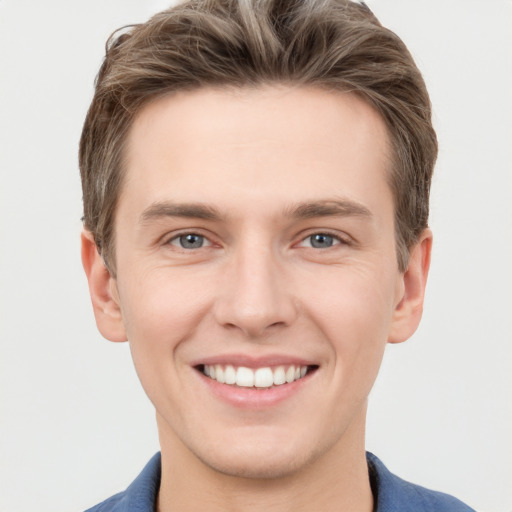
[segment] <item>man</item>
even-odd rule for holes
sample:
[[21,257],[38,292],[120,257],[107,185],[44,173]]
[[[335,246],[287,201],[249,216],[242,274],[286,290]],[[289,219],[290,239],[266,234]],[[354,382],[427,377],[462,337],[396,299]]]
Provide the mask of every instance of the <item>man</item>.
[[366,404],[387,344],[408,340],[420,322],[432,240],[428,224],[428,196],[437,147],[427,92],[420,74],[400,38],[381,26],[365,5],[341,0],[190,0],[111,40],[83,131],[80,152],[84,205],[83,260],[99,331],[110,341],[129,341],[138,376],[156,410],[161,449],[127,490],[91,509],[95,511],[139,511],[320,510],[324,511],[471,510],[454,498],[409,484],[392,475],[374,455],[364,453]]

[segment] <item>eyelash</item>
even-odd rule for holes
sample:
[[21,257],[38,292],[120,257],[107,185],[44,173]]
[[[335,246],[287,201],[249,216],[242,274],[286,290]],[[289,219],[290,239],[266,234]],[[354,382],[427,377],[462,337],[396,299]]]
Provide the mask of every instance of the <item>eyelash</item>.
[[[306,246],[302,245],[309,240],[311,245],[305,247],[319,250],[324,249],[329,249],[335,246],[342,245],[350,245],[350,240],[339,235],[328,231],[319,231],[308,234],[306,237],[302,238],[298,245],[304,247]],[[313,243],[311,243],[314,237],[324,237],[332,239],[333,243],[327,247],[314,247]]]
[[[300,247],[306,247],[318,250],[325,249],[329,249],[334,246],[341,245],[350,245],[350,241],[346,239],[328,231],[320,231],[311,233],[301,239],[297,245]],[[213,242],[206,236],[200,233],[191,231],[177,234],[167,241],[166,244],[172,245],[180,249],[187,251],[197,249],[201,249],[212,246]],[[181,241],[187,237],[195,237],[201,239],[201,245],[198,247],[184,247]],[[332,239],[332,243],[326,247],[314,247],[313,237],[323,237],[328,239]],[[302,245],[309,240],[312,245],[306,246]]]
[[[178,247],[180,249],[187,251],[196,249],[200,249],[214,245],[206,236],[196,232],[184,232],[174,236],[165,243],[171,245]],[[202,239],[203,244],[199,247],[185,247],[181,244],[181,240],[192,236]],[[206,245],[203,243],[206,242]]]

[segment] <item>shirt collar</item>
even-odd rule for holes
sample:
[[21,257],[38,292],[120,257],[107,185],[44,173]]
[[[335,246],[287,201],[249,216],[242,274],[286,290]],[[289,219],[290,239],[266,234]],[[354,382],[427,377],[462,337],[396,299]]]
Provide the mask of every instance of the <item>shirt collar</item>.
[[[415,512],[421,512],[425,510],[436,510],[435,505],[442,496],[442,501],[449,500],[453,508],[445,510],[471,510],[453,498],[439,493],[427,490],[407,482],[392,474],[376,456],[371,453],[367,452],[366,456],[368,465],[371,486],[374,497],[374,512],[393,512],[399,510],[415,510]],[[132,484],[127,488],[125,492],[118,496],[118,500],[111,512],[155,512],[157,496],[160,484],[161,474],[161,456],[158,452],[152,458]],[[435,506],[430,508],[429,504]]]
[[150,460],[139,475],[126,490],[113,512],[156,512],[156,503],[161,477],[161,455],[158,451]]

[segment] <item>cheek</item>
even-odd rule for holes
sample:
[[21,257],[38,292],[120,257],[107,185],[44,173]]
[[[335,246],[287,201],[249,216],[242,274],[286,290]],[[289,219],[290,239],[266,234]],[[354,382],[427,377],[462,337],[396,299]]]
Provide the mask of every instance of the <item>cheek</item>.
[[158,272],[148,272],[139,279],[134,279],[126,289],[120,291],[123,318],[130,343],[135,347],[142,345],[141,349],[157,358],[163,355],[170,356],[180,343],[193,335],[195,329],[208,307],[207,287],[202,279],[188,279],[186,273]]
[[377,272],[373,269],[361,265],[359,269],[349,268],[342,268],[325,276],[322,280],[318,280],[314,289],[309,288],[309,296],[308,303],[317,318],[318,322],[323,324],[326,329],[333,330],[332,335],[337,332],[355,335],[359,332],[368,334],[360,340],[386,336],[389,328],[392,316],[396,284],[392,272]]
[[328,287],[324,287],[324,292],[314,294],[310,301],[309,313],[320,328],[334,353],[334,359],[337,371],[341,373],[344,379],[351,375],[358,380],[377,373],[387,340],[391,324],[394,298],[394,285],[391,279],[384,274],[380,276],[375,273],[362,272],[340,272],[337,276],[332,276]]
[[204,289],[194,281],[186,279],[181,280],[164,272],[148,272],[141,278],[132,280],[127,288],[119,290],[122,307],[122,312],[134,365],[140,381],[146,393],[157,409],[164,399],[175,403],[180,397],[185,395],[177,370],[183,367],[182,347],[187,345],[187,340],[193,338],[206,308]]

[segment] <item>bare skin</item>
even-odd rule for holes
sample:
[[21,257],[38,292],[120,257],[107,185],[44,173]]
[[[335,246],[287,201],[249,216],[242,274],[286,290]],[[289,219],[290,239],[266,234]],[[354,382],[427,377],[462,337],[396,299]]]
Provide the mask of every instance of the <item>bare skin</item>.
[[[364,451],[364,432],[367,398],[379,369],[386,343],[404,341],[414,332],[420,320],[430,256],[431,234],[427,229],[412,250],[407,272],[398,271],[395,247],[393,201],[386,179],[389,168],[389,140],[382,118],[357,96],[302,88],[270,87],[248,90],[201,90],[159,98],[145,107],[136,118],[128,140],[126,174],[116,216],[116,279],[108,273],[89,233],[83,232],[83,257],[98,326],[104,336],[113,341],[129,340],[135,365],[143,387],[156,408],[162,455],[162,481],[158,501],[158,512],[202,511],[372,511],[373,503]],[[256,387],[240,380],[232,383],[221,382],[229,366],[250,376],[294,368],[297,375],[289,382]]]

